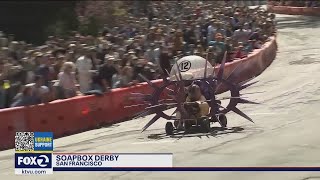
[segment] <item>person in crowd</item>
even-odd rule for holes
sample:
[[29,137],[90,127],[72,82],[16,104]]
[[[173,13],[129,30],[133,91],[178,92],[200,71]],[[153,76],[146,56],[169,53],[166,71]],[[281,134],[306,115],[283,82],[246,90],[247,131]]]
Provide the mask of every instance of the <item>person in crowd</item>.
[[37,103],[44,103],[48,102],[49,98],[49,89],[48,87],[44,85],[44,78],[40,75],[36,75],[34,81],[34,83],[28,84],[27,85],[27,86],[32,88],[32,95]]
[[122,68],[117,68],[117,69],[116,73],[112,75],[112,86],[113,90],[115,88],[121,88],[123,86],[122,79]]
[[223,27],[222,21],[221,23],[220,21],[216,23],[216,28],[214,36],[215,38],[217,34],[221,34],[222,37],[225,37],[226,35],[226,31]]
[[101,66],[100,67],[98,71],[99,75],[99,77],[103,80],[104,84],[104,86],[108,87],[112,87],[112,79],[113,75],[117,73],[118,59],[113,58],[115,57],[106,56],[105,59],[106,59],[104,64]]
[[[76,68],[78,73],[78,77],[80,86],[80,91],[83,93],[87,92],[90,88],[91,81],[92,79],[92,75],[91,71],[93,67],[93,64],[90,55],[90,49],[88,48],[85,49],[85,53],[84,55],[79,57],[76,62]],[[68,67],[70,67],[69,65]]]
[[17,52],[18,48],[18,42],[16,41],[14,41],[10,43],[9,48],[9,54],[8,54],[10,58],[11,58],[15,61],[18,61],[19,57],[18,56],[18,50]]
[[8,82],[4,82],[7,80],[8,76],[8,69],[7,69],[4,61],[0,61],[0,109],[5,108],[6,102],[5,104],[6,100],[6,90],[8,85],[6,83]]
[[120,76],[121,74],[121,83],[122,87],[126,87],[131,85],[133,84],[132,79],[133,75],[133,71],[131,67],[128,65],[123,67],[122,68],[120,72],[121,72]]
[[230,62],[232,61],[232,57],[233,55],[234,49],[231,38],[230,37],[226,37],[225,42],[225,46],[227,53],[226,58],[226,62]]
[[39,60],[40,65],[36,68],[35,74],[43,77],[44,81],[44,85],[47,86],[49,86],[50,76],[51,73],[50,66],[51,65],[49,59],[49,54],[43,55],[45,54],[40,53],[38,54]]
[[105,56],[106,60],[107,59],[111,57],[113,57],[115,59],[119,59],[120,57],[119,58],[119,54],[116,50],[115,47],[111,45],[110,47],[109,45],[109,51]]
[[240,20],[240,13],[237,11],[236,11],[231,18],[231,22],[232,30],[234,31],[238,29],[239,29],[240,23],[241,23]]
[[237,46],[234,56],[235,54],[234,58],[237,59],[241,59],[246,57],[247,55],[245,52],[245,50],[243,45],[240,41],[238,44],[238,48]]
[[211,46],[215,49],[216,55],[214,58],[216,63],[220,64],[222,61],[223,60],[226,49],[226,46],[223,40],[224,36],[222,34],[218,33],[217,33],[214,39],[215,39],[215,41],[211,41],[209,42],[209,46]]
[[9,106],[12,107],[16,107],[25,106],[34,105],[38,104],[36,99],[33,95],[33,93],[32,86],[29,85],[24,87],[21,93],[18,93],[14,99],[14,102]]
[[174,50],[174,54],[177,55],[178,55],[179,51],[181,51],[179,52],[183,51],[183,46],[185,42],[183,40],[183,34],[181,30],[182,29],[177,29],[176,33],[175,34],[173,42]]
[[232,37],[233,36],[233,32],[232,27],[229,23],[228,25],[227,23],[225,33],[226,37]]
[[239,27],[239,30],[238,28],[235,32],[234,30],[233,38],[234,38],[236,42],[240,42],[244,44],[246,44],[248,40],[250,33],[248,30],[243,29],[243,27],[241,24]]
[[32,58],[28,57],[24,57],[23,59],[22,57],[21,63],[23,68],[26,72],[26,76],[25,80],[26,84],[32,83],[34,78],[35,78],[35,72],[34,74],[35,66],[35,65],[33,61],[32,62]]
[[207,41],[208,43],[213,40],[214,40],[214,35],[216,32],[216,30],[214,24],[214,20],[211,20],[207,28]]
[[158,57],[157,58],[158,53],[156,52],[159,50],[156,50],[155,45],[156,44],[152,43],[150,44],[150,48],[146,50],[148,51],[145,52],[145,57],[147,61],[155,63],[157,63]]
[[110,87],[107,83],[106,80],[99,75],[99,72],[93,72],[92,76],[92,80],[91,91],[93,90],[94,91],[105,92],[110,89]]
[[169,53],[167,49],[164,48],[166,47],[162,47],[161,53],[159,58],[159,62],[162,74],[163,75],[166,77],[169,76],[171,69],[171,65]]
[[56,78],[54,79],[57,79],[58,75],[61,71],[61,69],[63,65],[66,61],[66,57],[62,54],[61,54],[57,56],[54,63],[53,62],[54,74]]
[[62,67],[61,71],[58,76],[59,83],[59,87],[61,88],[64,97],[67,98],[73,97],[77,95],[77,90],[75,72],[75,67],[74,63],[70,62],[65,62]]

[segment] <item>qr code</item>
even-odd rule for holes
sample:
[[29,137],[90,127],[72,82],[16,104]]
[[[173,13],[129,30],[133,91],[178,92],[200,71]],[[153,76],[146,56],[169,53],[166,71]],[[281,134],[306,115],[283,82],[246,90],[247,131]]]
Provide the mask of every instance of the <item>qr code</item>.
[[34,132],[16,132],[15,139],[15,150],[18,151],[33,151],[34,149]]

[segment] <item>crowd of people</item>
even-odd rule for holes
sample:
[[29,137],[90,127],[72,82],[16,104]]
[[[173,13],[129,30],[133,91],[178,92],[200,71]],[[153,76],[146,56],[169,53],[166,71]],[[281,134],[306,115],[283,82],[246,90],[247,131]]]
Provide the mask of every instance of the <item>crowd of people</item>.
[[270,1],[270,4],[276,6],[286,6],[303,7],[320,7],[320,2],[317,0],[297,0],[293,1],[279,0],[274,0]]
[[3,108],[32,105],[73,97],[79,95],[89,94],[93,91],[105,92],[110,89],[130,86],[145,81],[137,74],[141,74],[151,80],[158,79],[168,75],[174,62],[181,57],[188,55],[198,55],[208,59],[212,66],[222,61],[225,52],[227,52],[227,61],[245,57],[255,49],[259,49],[275,32],[275,15],[259,7],[252,9],[247,7],[219,6],[215,2],[211,1],[201,3],[192,1],[178,2],[169,1],[165,2],[152,2],[147,12],[142,12],[134,15],[129,13],[128,18],[114,27],[105,27],[98,37],[84,36],[76,32],[71,37],[63,39],[58,37],[50,36],[44,45],[37,47],[22,41],[15,41],[13,36],[0,35],[0,109]]

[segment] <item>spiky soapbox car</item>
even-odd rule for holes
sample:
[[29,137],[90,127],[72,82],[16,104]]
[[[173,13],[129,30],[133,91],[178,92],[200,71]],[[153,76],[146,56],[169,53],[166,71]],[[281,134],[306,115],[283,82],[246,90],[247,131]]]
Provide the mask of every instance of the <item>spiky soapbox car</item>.
[[[252,119],[245,114],[235,106],[240,103],[259,104],[242,98],[241,97],[240,91],[256,83],[256,82],[248,83],[252,78],[240,83],[233,82],[233,81],[242,69],[237,66],[232,73],[226,78],[224,78],[224,71],[226,60],[225,56],[222,62],[219,66],[213,67],[206,59],[199,56],[192,55],[184,57],[175,62],[170,73],[166,72],[169,76],[169,78],[164,78],[161,86],[157,86],[142,75],[140,75],[153,89],[153,93],[148,95],[139,93],[132,93],[131,97],[137,98],[149,104],[145,111],[136,115],[135,118],[143,117],[149,114],[156,114],[143,128],[142,131],[144,131],[159,119],[163,118],[167,120],[173,120],[174,123],[168,121],[165,126],[166,135],[172,135],[175,129],[187,131],[192,126],[199,126],[206,132],[210,131],[210,124],[214,122],[219,122],[222,127],[227,127],[227,119],[225,114],[232,111],[252,122]],[[204,95],[209,106],[209,113],[206,115],[199,118],[194,118],[189,107],[196,107],[194,102],[186,102],[186,87],[196,83],[201,89],[203,95]],[[230,91],[231,96],[218,99],[217,95],[223,86],[225,92]],[[175,107],[175,111],[170,115],[166,114],[164,111]],[[229,103],[225,107],[221,103],[222,100],[229,100]],[[178,112],[181,113],[179,117],[173,115]],[[219,68],[216,74],[215,72],[215,68]],[[167,99],[162,97],[169,97],[172,99]]]

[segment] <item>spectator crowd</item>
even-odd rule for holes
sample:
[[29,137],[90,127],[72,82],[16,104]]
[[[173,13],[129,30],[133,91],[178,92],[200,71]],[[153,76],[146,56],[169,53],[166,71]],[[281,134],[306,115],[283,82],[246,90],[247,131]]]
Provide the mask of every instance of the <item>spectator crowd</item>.
[[31,105],[87,94],[93,91],[105,92],[110,89],[130,86],[144,81],[137,75],[140,73],[151,80],[167,76],[171,69],[172,64],[178,59],[187,55],[198,55],[206,58],[213,65],[222,61],[224,53],[227,52],[227,61],[243,58],[255,49],[259,49],[275,32],[275,15],[259,7],[252,9],[245,7],[238,7],[218,5],[214,1],[202,2],[185,1],[181,2],[168,1],[164,2],[152,2],[148,8],[148,12],[141,12],[133,14],[129,13],[127,18],[114,27],[106,27],[102,29],[99,37],[84,36],[75,31],[69,38],[62,39],[58,37],[50,36],[43,46],[35,46],[22,41],[16,41],[12,35],[7,36],[3,33],[0,34],[0,109],[4,108]]
[[302,7],[320,7],[320,3],[319,0],[297,0],[293,1],[281,0],[272,0],[271,2],[270,0],[270,5],[279,6],[285,6]]

